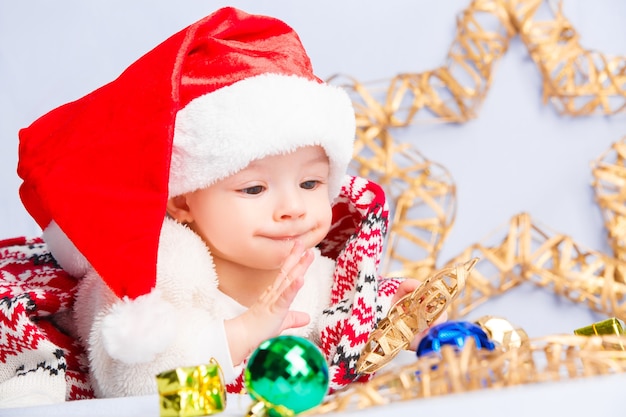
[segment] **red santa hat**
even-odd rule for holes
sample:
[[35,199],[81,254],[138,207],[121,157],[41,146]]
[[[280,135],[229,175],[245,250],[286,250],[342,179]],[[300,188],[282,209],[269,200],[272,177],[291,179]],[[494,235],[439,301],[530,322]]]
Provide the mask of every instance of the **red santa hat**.
[[41,228],[65,242],[52,254],[62,258],[64,252],[73,259],[68,263],[91,265],[116,295],[132,299],[150,292],[156,281],[157,250],[168,198],[207,186],[245,167],[253,160],[269,155],[287,153],[301,146],[320,145],[326,150],[331,166],[329,187],[332,197],[336,196],[352,155],[355,125],[353,108],[347,94],[339,88],[324,83],[314,75],[310,61],[296,32],[276,18],[249,14],[233,8],[223,8],[177,33],[137,60],[116,79],[82,98],[51,111],[20,131],[18,175],[24,180],[19,191],[23,204]]

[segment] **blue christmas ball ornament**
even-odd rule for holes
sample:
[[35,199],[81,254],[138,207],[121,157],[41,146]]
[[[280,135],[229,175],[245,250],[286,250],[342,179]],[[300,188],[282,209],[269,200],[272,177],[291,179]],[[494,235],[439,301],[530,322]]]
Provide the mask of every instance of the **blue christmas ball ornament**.
[[477,348],[491,350],[495,349],[495,344],[491,341],[484,330],[479,326],[474,323],[463,321],[449,321],[433,326],[429,331],[425,337],[420,342],[416,350],[418,357],[434,352],[439,353],[443,345],[450,345],[460,350],[465,346],[466,340],[471,336],[474,340]]

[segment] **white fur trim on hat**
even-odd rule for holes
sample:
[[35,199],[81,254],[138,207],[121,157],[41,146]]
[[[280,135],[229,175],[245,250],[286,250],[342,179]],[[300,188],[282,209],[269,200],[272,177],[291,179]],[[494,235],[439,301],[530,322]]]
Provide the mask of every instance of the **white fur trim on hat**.
[[169,196],[175,196],[203,188],[244,168],[252,161],[266,156],[289,153],[302,146],[319,145],[324,148],[330,161],[329,193],[332,199],[338,195],[343,178],[352,157],[355,132],[355,118],[352,104],[346,92],[341,88],[296,76],[264,74],[245,79],[195,99],[177,113],[174,134],[169,183]]

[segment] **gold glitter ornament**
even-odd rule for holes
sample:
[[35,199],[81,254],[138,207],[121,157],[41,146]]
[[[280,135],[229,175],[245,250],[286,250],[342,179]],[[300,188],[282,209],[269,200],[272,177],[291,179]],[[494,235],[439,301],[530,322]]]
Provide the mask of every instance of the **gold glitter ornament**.
[[518,348],[529,341],[528,335],[522,328],[514,326],[511,322],[504,318],[488,315],[487,315],[475,320],[475,323],[483,329],[491,340],[498,343],[503,349],[507,350],[511,348]]

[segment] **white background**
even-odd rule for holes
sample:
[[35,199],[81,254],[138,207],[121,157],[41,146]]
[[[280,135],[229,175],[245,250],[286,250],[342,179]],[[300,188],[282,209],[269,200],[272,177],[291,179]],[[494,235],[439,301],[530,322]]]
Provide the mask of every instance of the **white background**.
[[[116,77],[129,64],[170,35],[227,3],[250,12],[274,15],[292,25],[299,34],[321,79],[342,72],[364,82],[389,78],[400,72],[422,72],[442,65],[455,33],[455,16],[470,4],[468,0],[427,1],[423,0],[320,0],[313,2],[278,0],[216,1],[128,0],[40,0],[18,1],[0,0],[0,238],[41,233],[22,206],[18,194],[20,181],[16,174],[18,130],[53,108],[85,94]],[[455,224],[440,256],[441,264],[507,223],[516,214],[527,211],[537,223],[553,231],[573,237],[581,246],[610,253],[599,207],[592,196],[590,163],[626,134],[626,115],[577,118],[559,116],[551,105],[543,105],[540,74],[517,36],[511,42],[508,52],[495,69],[492,86],[477,119],[461,125],[423,124],[396,133],[397,139],[409,142],[427,158],[446,166],[457,185],[458,208]],[[482,307],[476,314],[502,315],[524,328],[532,336],[569,332],[600,317],[540,290],[522,287]],[[622,0],[563,0],[564,13],[581,35],[583,47],[626,57],[626,3]]]

